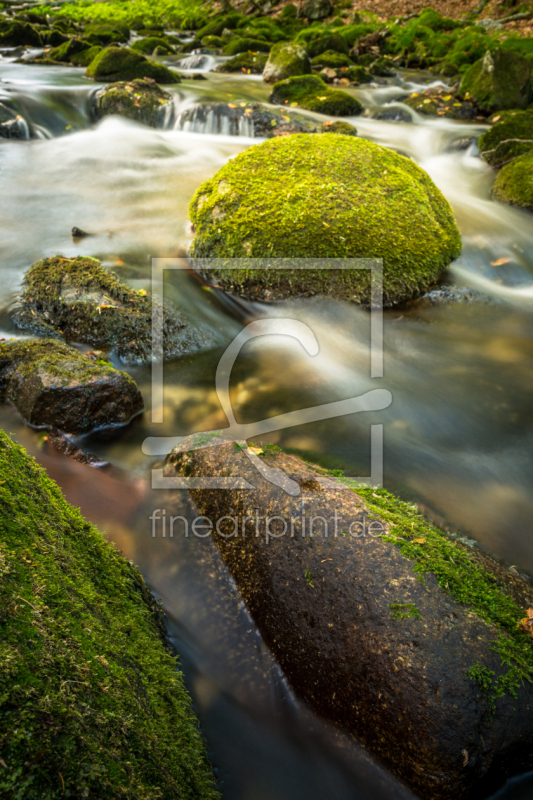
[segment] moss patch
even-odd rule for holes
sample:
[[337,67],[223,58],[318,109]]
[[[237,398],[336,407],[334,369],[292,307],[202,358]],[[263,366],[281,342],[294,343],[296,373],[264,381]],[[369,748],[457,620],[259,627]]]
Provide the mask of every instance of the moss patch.
[[[238,155],[198,189],[190,205],[190,214],[196,233],[191,252],[194,257],[243,258],[314,258],[337,259],[353,257],[382,258],[384,263],[384,299],[389,305],[426,290],[461,249],[460,236],[448,203],[426,173],[410,160],[390,150],[353,136],[299,134],[275,139],[253,147]],[[254,297],[277,298],[321,293],[365,303],[369,302],[370,278],[368,270],[298,270],[278,272],[272,269],[260,269],[249,273],[245,270],[217,271],[217,276],[226,288]]]
[[511,113],[483,134],[478,141],[479,149],[484,159],[492,166],[500,168],[517,156],[533,151],[533,109],[525,112],[517,112]]
[[100,797],[133,800],[173,800],[177,797],[206,800],[218,797],[202,741],[176,659],[163,642],[164,630],[159,609],[137,569],[106,542],[102,534],[65,501],[58,487],[25,451],[0,431],[0,625],[2,633],[0,644],[0,794],[7,800],[58,800],[63,797]]
[[402,101],[409,107],[416,111],[417,113],[429,116],[441,116],[454,119],[473,119],[478,115],[475,106],[470,101],[446,92],[436,92],[428,90],[422,93],[415,92]]
[[180,76],[175,72],[162,65],[148,60],[142,55],[127,48],[110,47],[102,50],[89,65],[85,76],[98,81],[109,81],[132,80],[136,78],[150,78],[161,84],[174,84],[180,82]]
[[131,49],[137,52],[149,55],[153,54],[154,50],[158,48],[163,50],[165,54],[171,54],[175,52],[174,50],[162,37],[151,36],[136,40],[131,46]]
[[492,194],[495,199],[508,204],[518,206],[533,211],[533,153],[528,153],[512,160],[512,161],[501,169],[493,186]]
[[320,77],[311,75],[289,78],[274,84],[269,100],[273,104],[285,104],[332,116],[352,116],[361,114],[363,107],[358,100],[342,90],[331,90]]
[[290,43],[277,43],[272,47],[264,73],[262,78],[267,82],[274,83],[287,78],[311,73],[311,67],[308,55],[304,45],[292,42]]
[[213,71],[223,73],[234,73],[261,74],[263,71],[267,62],[267,55],[262,53],[246,52],[238,55],[216,66]]
[[334,69],[353,66],[353,62],[347,55],[332,50],[328,50],[312,59],[311,64],[318,67],[329,67]]
[[271,46],[270,44],[262,40],[258,40],[247,38],[234,38],[223,49],[223,55],[232,56],[249,51],[256,52],[269,53]]
[[531,62],[511,51],[495,48],[486,52],[484,57],[475,62],[465,73],[461,82],[459,91],[463,94],[468,92],[472,97],[479,108],[488,113],[501,109],[523,109],[527,107],[533,98],[531,82]]

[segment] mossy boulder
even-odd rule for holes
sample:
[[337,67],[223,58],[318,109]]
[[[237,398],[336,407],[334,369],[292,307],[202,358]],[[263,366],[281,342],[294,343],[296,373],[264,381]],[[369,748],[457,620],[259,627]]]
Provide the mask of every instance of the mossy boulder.
[[84,67],[88,67],[91,62],[97,57],[102,50],[100,46],[96,45],[92,45],[89,49],[82,50],[81,52],[76,53],[71,56],[71,64],[74,66]]
[[461,97],[448,92],[429,89],[421,93],[416,92],[401,101],[420,114],[428,116],[440,116],[453,119],[471,120],[477,117],[478,113],[472,102]]
[[349,49],[345,38],[335,31],[334,33],[327,34],[311,40],[308,42],[307,46],[309,54],[313,58],[325,52],[331,51],[341,53],[348,55]]
[[[200,187],[191,201],[190,216],[196,233],[191,250],[192,257],[277,259],[283,257],[337,259],[354,257],[383,258],[385,304],[391,305],[424,292],[461,251],[461,239],[449,204],[427,174],[408,158],[363,139],[332,133],[324,136],[303,134],[277,138],[250,148],[233,159]],[[273,260],[270,270],[216,270],[217,281],[225,288],[255,299],[279,299],[295,296],[320,294],[369,303],[370,277],[367,270],[342,270],[335,274],[316,270],[275,271]]]
[[0,46],[5,47],[29,46],[38,47],[41,45],[41,39],[37,30],[29,23],[20,22],[16,20],[2,19],[0,22]]
[[357,129],[353,126],[346,122],[339,120],[338,121],[322,123],[318,130],[319,133],[332,133],[353,136],[357,136]]
[[109,84],[96,95],[96,102],[94,108],[94,115],[98,120],[111,115],[119,115],[154,128],[161,127],[167,113],[173,106],[173,96],[160,88],[155,82],[142,79],[137,79],[131,82],[121,82]]
[[20,305],[13,318],[19,328],[42,334],[63,337],[68,341],[82,342],[101,348],[114,348],[124,363],[149,362],[152,358],[152,327],[153,309],[163,316],[163,351],[166,358],[198,350],[211,344],[210,337],[202,332],[186,317],[170,306],[156,307],[155,301],[143,291],[139,293],[124,284],[113,274],[104,269],[96,259],[88,257],[66,258],[58,256],[38,262],[32,266],[25,277]]
[[96,429],[126,424],[143,409],[142,397],[134,381],[126,373],[117,370],[107,363],[96,363],[86,356],[65,344],[53,340],[31,341],[12,341],[0,344],[0,400],[13,404],[29,425],[39,428],[50,428],[71,434],[83,434]]
[[209,518],[212,536],[262,636],[297,695],[317,713],[350,732],[392,772],[411,787],[419,797],[435,800],[471,800],[489,795],[506,777],[533,768],[533,637],[518,627],[533,604],[533,586],[477,549],[469,548],[431,525],[413,507],[383,490],[333,479],[325,472],[269,445],[248,447],[224,441],[223,434],[194,449],[194,436],[167,458],[166,474],[193,477],[240,477],[254,489],[190,489],[199,513]]
[[293,76],[299,76],[311,73],[311,67],[306,48],[301,44],[292,42],[286,43],[282,42],[274,45],[271,50],[263,72],[263,81],[271,83],[275,83]]
[[495,125],[479,137],[478,145],[482,156],[491,166],[498,168],[503,166],[514,158],[533,151],[533,109],[523,112],[512,113],[503,121]]
[[313,67],[328,67],[336,69],[353,66],[353,61],[348,56],[343,53],[339,53],[332,50],[329,50],[313,58],[311,62]]
[[161,84],[174,84],[180,82],[180,75],[161,64],[150,61],[144,56],[127,48],[110,47],[101,50],[87,68],[86,77],[99,81],[119,81],[124,80],[128,81],[138,78],[150,78]]
[[201,40],[202,47],[212,48],[216,49],[220,49],[224,47],[225,41],[221,37],[217,36],[206,36]]
[[227,45],[225,45],[222,51],[223,55],[232,56],[248,51],[262,53],[269,53],[271,46],[270,44],[262,40],[258,40],[247,38],[236,38],[229,41]]
[[312,75],[288,78],[275,84],[269,99],[271,103],[279,105],[285,104],[332,116],[354,116],[362,113],[363,107],[357,99],[344,91],[330,89],[320,77]]
[[161,55],[173,54],[176,51],[166,41],[160,37],[151,36],[151,37],[142,38],[135,41],[131,46],[131,50],[145,54],[152,55],[157,48],[163,51]]
[[359,65],[355,66],[351,66],[344,70],[344,69],[337,73],[340,76],[345,77],[352,83],[357,85],[372,82],[372,76],[365,67]]
[[59,487],[23,448],[0,431],[0,619],[2,630],[0,646],[0,725],[2,732],[2,770],[0,774],[0,795],[7,800],[52,800],[56,798],[101,798],[217,800],[212,772],[176,657],[167,644],[161,611],[139,572],[105,537],[65,500]]
[[54,29],[47,29],[45,30],[40,30],[39,33],[42,45],[47,46],[56,47],[69,39],[70,37]]
[[510,205],[521,207],[533,211],[533,151],[514,159],[503,167],[496,177],[492,192],[493,198]]
[[512,109],[525,109],[533,99],[533,94],[531,80],[531,61],[511,51],[500,48],[495,48],[490,50],[467,70],[462,79],[459,90],[462,95],[469,93],[478,107],[483,111],[490,114],[497,110]]
[[114,44],[127,43],[129,38],[129,31],[128,27],[119,23],[114,24],[104,23],[91,23],[85,26],[84,34],[84,38],[88,39],[92,44],[103,46]]
[[268,58],[266,54],[250,52],[246,52],[238,55],[216,66],[213,71],[223,73],[235,73],[262,74]]
[[72,58],[82,53],[93,49],[93,45],[86,40],[78,38],[71,38],[54,48],[45,53],[45,58],[66,64],[74,63]]

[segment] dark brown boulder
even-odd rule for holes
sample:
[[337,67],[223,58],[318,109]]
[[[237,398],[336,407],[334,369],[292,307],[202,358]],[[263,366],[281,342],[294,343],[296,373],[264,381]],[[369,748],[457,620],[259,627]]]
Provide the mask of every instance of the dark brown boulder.
[[133,379],[125,373],[104,362],[98,363],[73,348],[53,340],[36,341],[14,340],[0,345],[0,400],[12,403],[31,427],[51,429],[72,434],[83,434],[99,428],[124,425],[143,409],[142,397]]
[[[508,776],[533,767],[533,686],[528,682],[533,670],[533,639],[517,627],[533,597],[529,583],[433,527],[410,507],[382,490],[358,488],[356,492],[293,456],[258,447],[248,454],[238,445],[203,436],[203,448],[193,450],[192,437],[168,456],[166,472],[190,477],[239,476],[255,489],[190,489],[198,508],[220,531],[212,534],[263,637],[278,660],[295,692],[319,713],[350,731],[389,768],[427,800],[462,800],[482,796]],[[282,476],[292,495],[279,487]]]

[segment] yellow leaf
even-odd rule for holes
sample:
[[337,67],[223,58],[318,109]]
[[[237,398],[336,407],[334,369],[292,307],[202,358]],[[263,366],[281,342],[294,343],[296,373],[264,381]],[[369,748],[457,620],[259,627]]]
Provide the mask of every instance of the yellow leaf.
[[316,99],[318,99],[322,101],[327,99],[327,96],[320,96]]
[[426,540],[425,536],[424,538],[420,538],[414,539],[413,540],[414,543],[421,544],[425,543]]
[[235,104],[229,103],[227,104],[229,108],[237,108],[237,105]]
[[501,115],[499,115],[493,118],[493,122],[497,122],[501,119]]
[[147,294],[146,290],[144,289],[142,289],[138,291],[138,295],[141,296],[146,296]]
[[498,266],[503,265],[508,263],[512,260],[508,258],[500,258],[495,261],[491,261],[490,264],[492,266]]

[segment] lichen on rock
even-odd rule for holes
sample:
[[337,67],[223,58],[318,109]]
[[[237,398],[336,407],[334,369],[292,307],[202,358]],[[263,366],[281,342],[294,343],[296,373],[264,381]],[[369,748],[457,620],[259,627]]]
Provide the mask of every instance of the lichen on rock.
[[167,112],[173,108],[173,99],[172,95],[164,91],[152,79],[137,79],[130,82],[119,82],[110,84],[97,93],[94,114],[98,120],[110,115],[119,115],[154,128],[161,127]]
[[13,340],[6,343],[0,343],[0,400],[13,404],[29,425],[38,428],[49,428],[72,434],[83,434],[95,429],[125,425],[144,408],[142,397],[135,383],[126,373],[116,370],[110,364],[96,363],[78,351],[60,342],[52,340],[38,341]]
[[212,344],[212,336],[202,331],[185,316],[166,304],[162,306],[144,292],[140,294],[119,281],[117,277],[103,268],[97,259],[86,257],[67,258],[56,256],[34,264],[25,277],[23,291],[14,319],[19,328],[43,335],[62,337],[69,341],[88,343],[94,346],[114,349],[124,363],[140,363],[152,360],[152,327],[154,308],[162,318],[163,334],[163,356],[168,358],[199,350]]
[[162,612],[139,572],[104,536],[65,500],[59,487],[21,446],[0,431],[0,671],[0,728],[2,732],[2,764],[0,774],[0,795],[6,800],[53,800],[61,798],[127,798],[131,800],[169,800],[178,797],[190,800],[217,800],[213,774],[176,658],[166,639]]
[[426,291],[461,250],[461,239],[449,204],[427,174],[411,160],[392,151],[356,137],[332,133],[324,136],[305,134],[276,138],[250,148],[234,158],[198,189],[190,204],[190,216],[196,232],[190,254],[196,258],[238,258],[267,259],[258,270],[216,270],[217,282],[225,288],[250,298],[275,300],[289,297],[323,294],[367,304],[370,299],[370,278],[368,270],[275,270],[275,258],[383,258],[385,304],[392,305]]
[[362,113],[363,107],[356,98],[344,91],[330,89],[322,79],[314,74],[289,78],[274,84],[272,92],[268,101],[277,105],[287,104],[293,106],[298,106],[304,109],[331,116],[354,116]]

